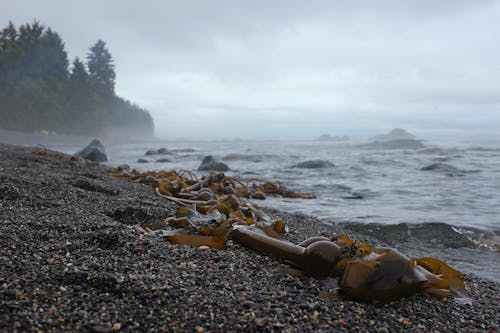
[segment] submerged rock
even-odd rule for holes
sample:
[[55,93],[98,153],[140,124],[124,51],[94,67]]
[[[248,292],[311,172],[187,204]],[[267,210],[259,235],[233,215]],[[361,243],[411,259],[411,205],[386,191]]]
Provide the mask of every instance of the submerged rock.
[[199,167],[198,166],[198,171],[218,171],[220,172],[229,171],[230,169],[228,165],[222,162],[216,160],[213,156],[209,155],[204,157]]
[[89,143],[86,147],[76,153],[75,152],[75,156],[79,156],[87,160],[99,162],[104,162],[109,160],[106,150],[102,142],[97,138]]
[[309,169],[328,168],[334,167],[336,166],[332,163],[328,161],[324,160],[318,160],[320,159],[316,160],[310,160],[302,162],[299,163],[293,166],[293,168],[304,168]]
[[137,161],[137,163],[150,163],[151,161],[151,160],[143,158],[139,158]]
[[172,162],[172,160],[168,158],[161,158],[156,160],[157,163],[161,163]]

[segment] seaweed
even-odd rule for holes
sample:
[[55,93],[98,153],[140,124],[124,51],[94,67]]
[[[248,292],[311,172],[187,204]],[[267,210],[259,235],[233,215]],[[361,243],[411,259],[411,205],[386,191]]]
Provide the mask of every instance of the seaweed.
[[409,258],[393,248],[378,248],[345,235],[328,238],[320,236],[309,238],[298,244],[294,244],[283,238],[288,228],[283,220],[270,218],[258,204],[250,202],[248,198],[264,199],[266,194],[305,199],[314,198],[309,194],[301,194],[287,188],[278,183],[267,182],[249,187],[238,180],[223,173],[211,173],[199,179],[191,171],[149,171],[140,173],[123,165],[109,170],[114,176],[146,184],[152,187],[159,196],[178,205],[175,216],[149,223],[139,224],[143,231],[164,237],[171,243],[213,248],[219,250],[224,250],[229,239],[256,251],[287,261],[307,275],[322,280],[331,281],[335,278],[337,287],[332,291],[322,291],[321,295],[328,298],[380,302],[386,302],[409,296],[417,292],[425,292],[441,299],[454,296],[457,301],[463,303],[470,303],[463,280],[463,274],[447,264],[435,258]]
[[442,300],[454,295],[456,301],[466,305],[471,303],[462,280],[463,274],[440,260],[433,258],[409,258],[395,249],[389,248],[373,248],[367,243],[352,240],[346,235],[329,239],[322,237],[309,238],[298,245],[285,241],[266,236],[247,227],[239,227],[232,232],[232,238],[244,246],[291,262],[307,275],[320,279],[336,278],[339,286],[332,293],[322,292],[325,297],[351,300],[377,302],[388,302],[412,295],[417,292],[425,292]]
[[247,186],[240,181],[223,173],[211,173],[199,179],[191,172],[186,170],[154,171],[139,172],[126,165],[122,165],[108,170],[116,177],[146,184],[152,187],[159,196],[178,205],[175,216],[152,224],[140,224],[146,232],[153,232],[163,236],[172,243],[199,246],[206,246],[216,249],[224,249],[233,225],[252,226],[260,230],[268,237],[279,238],[288,230],[283,220],[272,220],[258,205],[252,203],[247,199],[255,195],[255,190]]

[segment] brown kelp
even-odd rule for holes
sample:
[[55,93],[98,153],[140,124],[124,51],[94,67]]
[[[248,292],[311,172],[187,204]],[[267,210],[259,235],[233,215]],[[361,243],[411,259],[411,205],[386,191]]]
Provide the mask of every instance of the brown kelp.
[[327,297],[368,301],[390,301],[422,291],[442,299],[452,295],[459,301],[468,302],[462,274],[447,264],[435,258],[408,258],[397,250],[389,248],[373,248],[367,243],[353,240],[346,235],[331,238],[321,237],[312,237],[296,245],[282,238],[287,229],[283,220],[270,218],[259,206],[249,200],[250,198],[265,199],[265,195],[279,195],[287,197],[308,199],[314,197],[290,190],[278,183],[267,182],[257,185],[248,186],[238,180],[223,173],[211,173],[199,179],[191,171],[156,171],[138,172],[125,165],[109,170],[114,176],[144,183],[154,188],[158,195],[178,205],[175,216],[149,224],[141,225],[142,229],[165,237],[172,243],[208,247],[218,249],[225,249],[227,240],[231,239],[246,247],[290,262],[309,276],[321,279],[336,278],[338,287],[334,290],[322,294]]
[[422,291],[442,299],[453,295],[457,301],[464,303],[471,302],[466,296],[465,286],[462,280],[463,274],[438,259],[432,258],[409,258],[393,248],[373,248],[368,244],[353,240],[346,235],[329,239],[324,237],[316,237],[310,238],[297,245],[283,240],[275,239],[254,231],[246,227],[239,226],[232,229],[232,239],[249,248],[289,261],[304,271],[307,275],[321,279],[334,278],[338,279],[338,288],[331,293],[324,293],[324,296],[343,299],[384,302],[398,299]]
[[143,229],[162,235],[173,243],[200,246],[206,246],[218,249],[224,249],[232,226],[236,224],[250,226],[268,236],[279,239],[286,230],[285,223],[281,220],[273,220],[257,205],[247,199],[252,198],[265,199],[265,194],[290,196],[297,198],[310,198],[311,196],[301,194],[288,189],[282,185],[271,187],[266,183],[262,186],[257,185],[249,186],[238,180],[223,173],[211,173],[199,179],[190,171],[185,170],[155,171],[139,172],[131,169],[127,164],[108,170],[116,177],[144,183],[154,188],[157,194],[179,206],[174,216],[163,221],[158,221],[151,225],[142,225]]

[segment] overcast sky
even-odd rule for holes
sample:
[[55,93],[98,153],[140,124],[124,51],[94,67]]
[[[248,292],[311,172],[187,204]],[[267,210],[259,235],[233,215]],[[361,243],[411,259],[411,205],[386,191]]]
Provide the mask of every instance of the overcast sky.
[[37,19],[62,35],[71,61],[76,55],[84,59],[89,46],[100,38],[106,42],[115,61],[117,76],[116,93],[151,111],[155,120],[157,136],[168,138],[237,138],[309,139],[327,133],[362,139],[400,126],[425,139],[500,139],[500,1],[472,0],[316,1],[267,0],[211,1],[136,1],[0,0],[0,22],[3,28],[11,19],[17,26]]

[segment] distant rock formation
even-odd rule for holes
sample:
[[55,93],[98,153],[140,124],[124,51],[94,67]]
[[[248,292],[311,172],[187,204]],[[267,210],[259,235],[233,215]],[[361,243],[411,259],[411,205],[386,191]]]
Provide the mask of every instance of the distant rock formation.
[[293,166],[293,168],[304,168],[309,169],[328,168],[334,167],[336,166],[332,163],[328,161],[324,160],[318,160],[320,159],[316,160],[310,160],[302,162],[299,163]]
[[332,136],[329,134],[322,134],[321,136],[316,139],[316,141],[325,141],[342,142],[349,141],[350,139],[349,137],[345,135],[343,136]]
[[86,147],[74,154],[87,160],[99,162],[104,162],[109,160],[106,150],[104,146],[100,140],[96,138],[89,143]]
[[216,160],[213,156],[208,155],[203,158],[202,162],[198,168],[198,171],[215,171],[222,172],[229,171],[230,169],[227,164],[224,163]]
[[409,133],[403,129],[399,128],[395,128],[388,133],[387,134],[383,134],[377,135],[371,138],[370,141],[383,142],[399,140],[415,140],[416,138],[413,134]]

